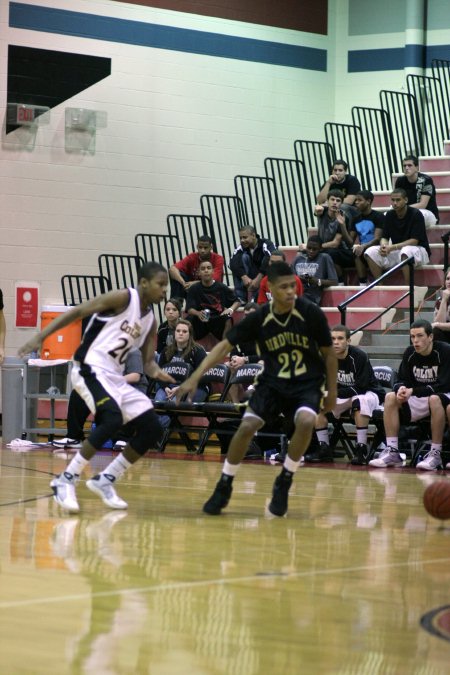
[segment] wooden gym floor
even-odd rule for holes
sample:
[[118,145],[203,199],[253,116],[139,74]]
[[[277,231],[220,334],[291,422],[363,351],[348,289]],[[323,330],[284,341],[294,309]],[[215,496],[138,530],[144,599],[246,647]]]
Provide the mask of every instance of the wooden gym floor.
[[[0,673],[7,675],[41,674],[144,675],[292,675],[438,675],[450,672],[450,523],[442,525],[425,514],[421,499],[426,484],[439,476],[419,476],[412,470],[370,470],[365,467],[350,467],[345,461],[325,466],[300,468],[291,491],[288,517],[268,520],[263,510],[279,467],[257,462],[244,464],[236,478],[233,497],[222,517],[203,516],[200,508],[214,486],[220,471],[217,454],[188,458],[182,454],[151,455],[134,465],[117,489],[130,504],[127,512],[110,511],[80,483],[78,493],[81,511],[77,516],[62,513],[51,497],[49,479],[64,468],[66,459],[43,447],[20,453],[3,448],[0,455]],[[104,467],[111,457],[101,453],[93,460],[93,473]]]

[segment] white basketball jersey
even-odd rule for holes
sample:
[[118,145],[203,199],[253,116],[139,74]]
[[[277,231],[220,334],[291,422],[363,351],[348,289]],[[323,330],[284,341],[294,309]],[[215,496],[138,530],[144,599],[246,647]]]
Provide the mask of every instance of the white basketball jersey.
[[154,322],[154,316],[151,310],[142,317],[139,295],[136,289],[129,287],[129,303],[125,310],[119,314],[112,316],[104,316],[96,313],[92,316],[84,333],[82,343],[75,353],[74,360],[80,363],[112,373],[121,374],[123,373],[128,353],[133,347],[140,348],[143,344]]

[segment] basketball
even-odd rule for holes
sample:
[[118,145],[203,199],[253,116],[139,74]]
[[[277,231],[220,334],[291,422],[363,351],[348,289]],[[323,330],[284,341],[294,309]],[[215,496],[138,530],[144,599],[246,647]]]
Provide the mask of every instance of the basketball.
[[434,482],[426,488],[423,497],[424,506],[427,512],[434,518],[442,520],[450,519],[450,480],[440,480],[435,482]]

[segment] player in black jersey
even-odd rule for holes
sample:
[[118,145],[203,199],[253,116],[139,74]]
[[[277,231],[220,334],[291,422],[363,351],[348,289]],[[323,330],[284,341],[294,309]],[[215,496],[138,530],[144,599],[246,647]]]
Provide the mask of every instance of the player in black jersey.
[[[336,405],[332,412],[334,417],[338,418],[346,411],[350,411],[355,420],[357,439],[355,454],[351,461],[352,465],[366,464],[368,427],[369,421],[374,411],[380,404],[379,395],[381,388],[376,379],[368,355],[361,349],[350,344],[350,330],[345,326],[340,324],[331,328],[333,347],[338,359],[337,390],[337,400]],[[328,421],[324,414],[319,413],[316,425],[316,432],[319,445],[318,451],[308,452],[305,456],[305,462],[318,462],[333,461],[333,454],[329,444]]]
[[277,262],[268,267],[268,279],[273,301],[258,308],[230,330],[222,341],[216,345],[200,366],[180,387],[178,397],[194,392],[202,375],[209,367],[222,361],[235,345],[245,341],[254,340],[264,364],[264,369],[259,377],[240,425],[230,444],[221,477],[211,497],[203,506],[203,511],[211,515],[218,515],[227,504],[231,496],[233,479],[250,442],[257,431],[282,413],[293,420],[295,427],[281,473],[275,480],[272,496],[268,509],[275,516],[284,516],[288,507],[288,492],[301,458],[309,444],[319,410],[330,412],[336,403],[337,360],[332,345],[330,332],[325,316],[320,308],[307,300],[296,297],[296,279],[291,267],[284,262]]
[[400,423],[406,424],[431,416],[431,448],[422,461],[417,464],[417,468],[423,470],[435,470],[441,466],[441,458],[442,442],[445,425],[445,414],[441,399],[443,394],[450,397],[450,345],[442,342],[434,342],[431,323],[425,320],[418,319],[411,324],[410,333],[412,344],[404,352],[399,371],[398,381],[394,387],[394,391],[387,394],[385,399],[383,416],[386,435],[387,448],[376,458],[369,462],[370,466],[377,468],[399,467],[404,464],[398,449],[398,436]]

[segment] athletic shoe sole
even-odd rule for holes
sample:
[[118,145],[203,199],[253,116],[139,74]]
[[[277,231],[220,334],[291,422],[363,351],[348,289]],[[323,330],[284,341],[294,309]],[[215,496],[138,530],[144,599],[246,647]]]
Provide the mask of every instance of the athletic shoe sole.
[[101,498],[105,505],[111,508],[119,510],[124,510],[128,508],[128,504],[124,501],[119,498],[121,502],[113,502],[106,497],[103,492],[101,488],[96,484],[97,482],[91,479],[86,482],[86,487],[92,492]]

